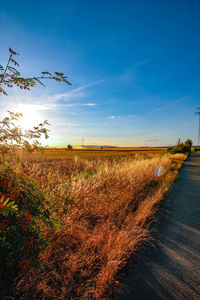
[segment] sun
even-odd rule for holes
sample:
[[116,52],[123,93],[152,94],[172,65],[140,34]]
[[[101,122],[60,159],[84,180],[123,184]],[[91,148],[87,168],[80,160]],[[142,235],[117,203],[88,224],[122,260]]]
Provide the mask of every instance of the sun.
[[39,108],[37,105],[33,105],[29,104],[25,105],[20,104],[17,109],[17,113],[18,112],[22,113],[22,117],[20,118],[18,122],[19,126],[26,130],[28,129],[32,129],[35,125],[36,126],[43,121],[44,121],[39,110]]

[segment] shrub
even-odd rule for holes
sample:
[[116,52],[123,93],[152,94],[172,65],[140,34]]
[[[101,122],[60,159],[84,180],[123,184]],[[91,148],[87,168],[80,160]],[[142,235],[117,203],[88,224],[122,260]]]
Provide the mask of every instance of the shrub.
[[[39,255],[46,245],[46,241],[41,237],[40,226],[42,220],[50,225],[54,225],[49,218],[49,212],[45,206],[44,195],[33,180],[28,175],[28,169],[20,171],[12,166],[13,160],[19,162],[18,152],[22,152],[23,148],[29,152],[42,149],[41,144],[38,140],[43,135],[48,139],[48,130],[44,127],[49,123],[45,121],[31,130],[26,130],[16,125],[16,121],[23,115],[18,113],[9,112],[9,116],[0,121],[0,296],[12,292],[14,280],[19,273],[28,271],[32,267],[36,267],[40,264]],[[41,76],[24,78],[17,69],[19,65],[14,58],[18,54],[9,47],[10,56],[5,67],[0,64],[0,95],[7,95],[5,88],[12,88],[15,86],[28,91],[38,83],[44,85],[41,80],[50,79],[72,85],[66,78],[63,73],[55,72],[52,74],[48,72],[42,72]]]
[[169,152],[173,154],[180,153],[189,153],[191,152],[192,142],[192,141],[188,139],[188,140],[185,141],[185,143],[180,143],[180,140],[177,145],[173,147],[169,147],[168,149],[168,153]]
[[40,253],[48,243],[41,236],[40,231],[40,227],[38,224],[39,219],[46,223],[49,223],[49,216],[48,211],[45,206],[44,195],[33,181],[28,175],[28,170],[26,169],[21,171],[12,168],[8,165],[4,164],[0,166],[0,289],[1,293],[7,291],[12,292],[14,280],[20,272],[26,272],[33,267],[37,268],[41,263],[38,257]]

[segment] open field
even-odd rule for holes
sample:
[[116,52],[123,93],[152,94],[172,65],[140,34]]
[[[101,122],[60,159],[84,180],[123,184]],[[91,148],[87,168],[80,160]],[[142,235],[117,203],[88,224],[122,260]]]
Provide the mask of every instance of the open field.
[[[58,161],[57,157],[62,158],[63,149],[56,152],[60,154],[49,161],[28,162],[28,166],[31,170],[29,176],[37,181],[40,188],[45,194],[45,201],[57,223],[57,230],[42,228],[43,236],[49,238],[49,245],[41,256],[46,267],[41,273],[35,274],[31,270],[20,278],[17,288],[18,297],[22,299],[103,299],[111,297],[119,288],[119,271],[125,264],[130,255],[138,251],[143,243],[151,240],[149,229],[161,202],[168,191],[186,155],[180,154],[174,156],[167,154],[151,154],[121,157],[119,161],[104,157],[99,158],[96,151],[86,150],[88,154],[96,154],[96,158],[90,155],[90,159],[81,158],[76,155],[74,159],[63,159]],[[112,152],[119,153],[118,149]],[[49,159],[46,151],[46,159]],[[75,153],[76,151],[69,152],[65,153]],[[84,153],[85,150],[78,153]]]
[[34,152],[30,157],[31,160],[44,160],[65,159],[71,159],[75,157],[76,156],[82,158],[91,159],[89,158],[103,157],[107,157],[128,156],[132,156],[136,154],[147,154],[153,153],[151,154],[160,153],[166,153],[167,148],[155,148],[149,148],[151,147],[143,148],[130,148],[120,147],[118,148],[105,148],[101,149],[97,148],[74,149],[54,148],[46,148],[43,153]]

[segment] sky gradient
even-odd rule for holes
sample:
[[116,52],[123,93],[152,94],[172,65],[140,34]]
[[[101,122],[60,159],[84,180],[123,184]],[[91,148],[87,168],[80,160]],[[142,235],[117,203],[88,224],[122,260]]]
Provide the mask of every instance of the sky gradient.
[[36,86],[29,92],[22,92],[15,88],[8,90],[9,96],[0,96],[1,117],[7,110],[20,111],[28,116],[23,124],[31,125],[46,119],[50,122],[50,137],[46,144],[53,146],[63,146],[67,144],[80,144],[83,136],[86,144],[129,146],[155,146],[174,145],[179,138],[183,140],[190,138],[196,144],[198,131],[198,118],[194,114],[196,109],[200,104],[200,6],[199,0],[161,1],[150,0],[120,1],[116,0],[86,1],[75,0],[71,1],[2,1],[0,9],[0,35],[1,39],[0,54],[0,63],[5,65],[9,54],[8,47],[21,54],[16,58],[20,65],[20,71],[25,76],[32,76],[39,75],[41,71],[57,71],[65,73],[72,84],[71,86],[50,81],[46,82],[46,88]]

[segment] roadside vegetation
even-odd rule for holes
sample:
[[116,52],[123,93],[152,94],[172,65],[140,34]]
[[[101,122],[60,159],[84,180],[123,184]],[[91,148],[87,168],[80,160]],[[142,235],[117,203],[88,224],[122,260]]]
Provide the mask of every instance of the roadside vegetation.
[[[0,212],[1,225],[0,234],[1,270],[0,274],[1,296],[14,296],[20,299],[99,299],[109,297],[119,289],[119,272],[126,263],[127,259],[141,247],[143,243],[151,240],[149,229],[150,224],[155,218],[156,212],[176,176],[178,171],[187,155],[177,154],[136,153],[134,156],[112,155],[103,158],[98,156],[98,151],[88,159],[76,156],[70,159],[39,160],[35,162],[29,158],[23,159],[22,151],[14,143],[13,147],[3,141],[2,149],[4,149],[0,167],[0,199],[1,203]],[[15,136],[11,134],[13,128],[8,124],[20,116],[12,114],[1,123],[1,135],[10,137],[12,142],[16,139],[23,145],[24,140],[19,132],[15,130]],[[30,152],[30,143],[27,149],[25,143],[24,148]],[[39,133],[47,134],[45,130]]]
[[182,144],[179,138],[177,145],[173,147],[169,147],[168,150],[170,153],[174,154],[179,153],[183,153],[190,154],[192,147],[192,141],[189,139],[188,139],[183,143]]
[[42,237],[48,241],[48,245],[39,257],[46,268],[36,273],[31,269],[27,272],[21,274],[17,281],[17,294],[20,299],[100,299],[108,297],[119,288],[119,270],[125,265],[128,258],[139,249],[144,242],[151,240],[149,226],[155,218],[157,209],[167,193],[171,184],[176,177],[178,169],[186,157],[183,153],[174,158],[168,154],[162,155],[154,155],[148,154],[144,156],[140,155],[134,158],[122,158],[117,162],[111,159],[83,159],[76,157],[72,160],[64,161],[54,161],[41,168],[41,163],[29,163],[29,175],[38,185],[45,196],[45,203],[56,225],[54,229],[50,227],[43,227],[41,222]]
[[[22,114],[10,112],[0,123],[0,274],[0,297],[6,299],[13,297],[19,299],[103,299],[108,298],[120,288],[120,279],[119,272],[125,264],[130,255],[137,252],[144,243],[151,240],[149,228],[155,217],[160,204],[166,195],[182,164],[187,154],[178,153],[174,155],[163,152],[159,154],[154,151],[137,154],[126,151],[111,152],[91,151],[87,153],[88,157],[71,155],[70,159],[56,154],[54,150],[47,150],[49,159],[44,155],[42,159],[35,156],[26,157],[24,153],[31,153],[35,150],[43,150],[39,141],[42,135],[48,138],[47,122],[42,123],[30,130],[24,130],[15,124]],[[43,72],[41,77],[23,78],[15,68],[10,66],[11,62],[18,65],[12,57],[18,54],[10,49],[10,57],[6,68],[0,67],[0,93],[6,95],[5,87],[10,88],[15,85],[23,89],[31,89],[41,79],[48,78],[69,83],[63,73],[55,72],[55,77],[47,72]],[[98,154],[106,153],[103,157]]]
[[200,147],[195,147],[194,146],[193,151],[199,153],[200,151]]

